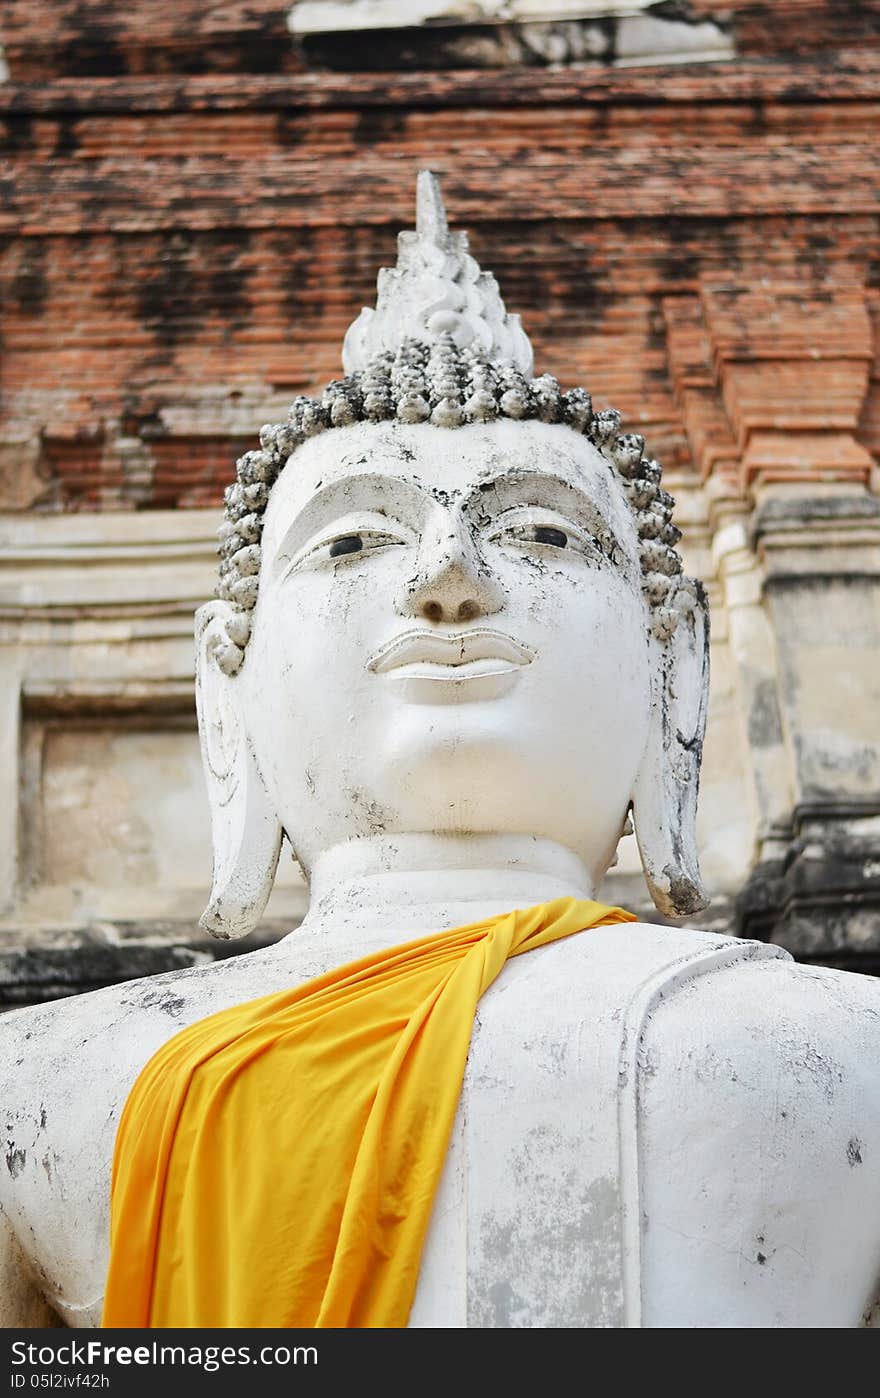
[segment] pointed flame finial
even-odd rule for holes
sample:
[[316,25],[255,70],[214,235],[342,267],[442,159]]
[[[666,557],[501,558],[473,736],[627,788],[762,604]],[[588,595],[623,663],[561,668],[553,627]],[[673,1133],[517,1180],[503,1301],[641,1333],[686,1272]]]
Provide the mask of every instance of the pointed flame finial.
[[406,339],[433,342],[448,334],[461,349],[472,344],[489,359],[511,361],[526,376],[533,374],[533,349],[517,315],[507,314],[495,277],[482,271],[469,252],[466,233],[450,233],[438,180],[431,170],[421,170],[417,177],[416,230],[401,232],[398,237],[398,261],[395,269],[381,269],[377,281],[377,304],[375,310],[364,308],[346,333],[343,349],[343,367],[346,375],[364,368],[370,358],[384,351],[396,352]]
[[416,198],[416,232],[418,237],[444,247],[448,239],[448,224],[438,179],[432,171],[426,169],[419,172],[417,177]]

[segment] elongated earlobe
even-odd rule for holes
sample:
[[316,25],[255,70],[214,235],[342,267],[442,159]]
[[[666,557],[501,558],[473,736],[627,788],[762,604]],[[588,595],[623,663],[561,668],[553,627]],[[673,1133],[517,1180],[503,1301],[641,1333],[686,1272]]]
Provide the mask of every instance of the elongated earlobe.
[[282,833],[249,744],[241,712],[241,681],[222,664],[230,645],[227,624],[234,616],[229,604],[217,600],[200,608],[196,617],[196,699],[202,754],[210,804],[213,851],[213,876],[210,900],[199,924],[214,937],[229,939],[245,936],[256,927],[271,893],[279,857]]
[[649,738],[632,794],[633,820],[646,882],[657,909],[666,916],[681,916],[700,911],[708,902],[701,880],[696,843],[696,813],[701,759],[707,712],[709,668],[709,611],[704,589],[696,584],[696,605],[681,615],[673,635],[663,643],[652,638],[651,645],[656,648],[655,682]]

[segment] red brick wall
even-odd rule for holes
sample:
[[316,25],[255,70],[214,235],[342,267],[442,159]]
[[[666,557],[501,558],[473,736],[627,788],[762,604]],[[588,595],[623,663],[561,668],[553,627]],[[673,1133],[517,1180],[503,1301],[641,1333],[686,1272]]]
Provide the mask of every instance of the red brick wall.
[[[694,0],[690,13],[724,22],[739,54],[729,63],[657,70],[607,68],[358,73],[308,70],[285,28],[285,7],[275,4],[84,4],[13,0],[1,21],[10,81],[0,86],[0,298],[0,508],[38,510],[195,506],[216,502],[238,452],[295,392],[313,389],[338,373],[342,332],[361,306],[372,301],[377,268],[393,260],[394,234],[412,221],[415,174],[425,164],[440,172],[452,223],[468,227],[476,256],[492,270],[535,341],[538,365],[616,405],[667,463],[707,469],[669,326],[691,305],[716,305],[727,291],[780,287],[779,358],[796,364],[833,360],[827,381],[803,371],[804,395],[851,398],[860,445],[880,453],[880,369],[861,390],[826,337],[816,349],[802,340],[812,303],[840,299],[877,309],[878,259],[878,5],[804,3],[750,5]],[[789,314],[798,324],[794,358],[784,323]],[[858,374],[871,350],[857,346]]]

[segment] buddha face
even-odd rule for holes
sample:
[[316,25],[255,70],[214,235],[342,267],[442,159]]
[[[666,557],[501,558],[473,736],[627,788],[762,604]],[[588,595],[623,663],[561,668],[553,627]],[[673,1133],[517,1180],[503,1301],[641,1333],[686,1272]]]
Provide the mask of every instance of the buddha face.
[[447,430],[429,425],[361,424],[322,433],[300,446],[273,488],[265,520],[259,596],[246,662],[236,679],[250,747],[272,804],[306,871],[318,853],[352,837],[429,831],[531,834],[555,840],[579,854],[598,878],[613,853],[646,743],[651,699],[651,653],[646,605],[641,593],[635,524],[613,470],[589,442],[564,425],[502,421]]

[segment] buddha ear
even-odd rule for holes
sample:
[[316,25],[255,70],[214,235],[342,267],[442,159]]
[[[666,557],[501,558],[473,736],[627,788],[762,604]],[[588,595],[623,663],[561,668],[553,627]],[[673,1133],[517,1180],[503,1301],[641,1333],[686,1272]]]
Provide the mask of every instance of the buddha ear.
[[709,669],[709,612],[704,588],[687,580],[680,594],[683,604],[673,634],[663,641],[652,635],[650,643],[655,656],[651,720],[648,741],[633,789],[632,814],[645,878],[655,905],[662,914],[675,917],[700,911],[708,902],[701,880],[696,843],[696,813],[701,759],[707,712]]
[[210,806],[213,850],[213,876],[210,900],[199,924],[214,937],[225,939],[240,938],[253,930],[263,913],[273,885],[280,852],[282,829],[267,793],[250,746],[242,712],[244,685],[235,670],[241,662],[241,652],[231,644],[227,625],[239,619],[227,602],[215,601],[202,606],[196,614],[196,701],[202,753]]

